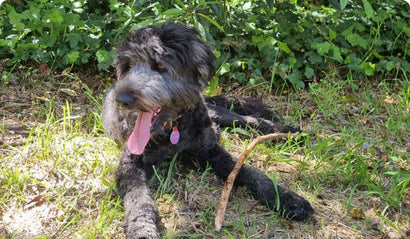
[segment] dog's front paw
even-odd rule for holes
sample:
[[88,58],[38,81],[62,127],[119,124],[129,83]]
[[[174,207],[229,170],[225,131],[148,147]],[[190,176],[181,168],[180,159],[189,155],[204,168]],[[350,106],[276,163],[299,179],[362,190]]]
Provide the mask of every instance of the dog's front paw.
[[133,226],[128,226],[125,227],[126,233],[126,238],[129,239],[159,239],[160,235],[156,226],[157,225],[143,223],[141,224],[133,224]]
[[[153,202],[150,198],[146,197],[147,198],[141,197],[143,198],[139,198],[139,203],[135,201],[126,201],[125,206],[125,211],[126,215],[124,227],[126,234],[126,239],[159,239],[160,235],[158,227],[158,220],[157,216],[158,214],[157,209]],[[140,203],[144,201],[146,203]],[[127,196],[132,195],[128,194]]]
[[159,239],[160,237],[161,236],[157,233],[145,232],[140,232],[136,233],[134,232],[130,232],[125,235],[127,235],[126,238],[129,239]]

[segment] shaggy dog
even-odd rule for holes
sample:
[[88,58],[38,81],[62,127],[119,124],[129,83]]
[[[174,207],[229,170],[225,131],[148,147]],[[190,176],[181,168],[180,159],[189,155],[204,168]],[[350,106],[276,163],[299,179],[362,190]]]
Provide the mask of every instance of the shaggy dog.
[[[218,144],[218,137],[210,117],[208,107],[212,109],[212,117],[222,122],[236,120],[242,124],[264,125],[262,132],[289,131],[286,127],[276,126],[268,120],[260,120],[259,116],[239,115],[220,106],[226,103],[219,98],[210,99],[207,107],[202,95],[202,89],[215,74],[214,57],[211,47],[199,39],[196,31],[176,23],[166,23],[162,27],[148,26],[132,32],[118,45],[115,64],[118,80],[108,92],[103,107],[103,125],[106,133],[123,146],[116,176],[117,187],[124,204],[125,214],[125,231],[128,238],[160,238],[157,208],[151,197],[147,182],[153,171],[153,167],[171,158],[177,153],[180,157],[198,160],[201,166],[211,165],[215,173],[223,179],[227,178],[237,160]],[[280,212],[283,216],[299,220],[306,218],[313,214],[313,209],[307,201],[293,192],[276,185],[262,171],[245,164],[236,179],[236,184],[247,186],[260,203]],[[241,110],[241,104],[237,102],[235,110]]]

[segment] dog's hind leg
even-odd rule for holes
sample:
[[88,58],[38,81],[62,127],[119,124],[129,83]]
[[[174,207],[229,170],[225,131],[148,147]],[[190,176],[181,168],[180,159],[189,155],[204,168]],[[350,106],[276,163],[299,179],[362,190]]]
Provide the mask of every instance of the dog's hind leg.
[[[241,170],[236,179],[235,183],[241,185],[247,186],[255,197],[261,204],[265,204],[270,208],[280,212],[284,216],[291,219],[300,220],[308,218],[309,216],[313,214],[313,210],[309,202],[300,196],[293,192],[274,184],[268,176],[260,170],[248,165],[243,165]],[[216,174],[225,180],[233,168],[236,160],[224,149],[220,146],[216,144],[212,149],[202,151],[197,154],[197,158],[202,159],[201,165],[205,165],[208,163],[212,166]]]
[[223,95],[216,96],[210,97],[205,97],[205,101],[208,106],[211,105],[222,107],[228,109],[237,113],[240,115],[254,116],[259,118],[263,118],[277,123],[280,119],[280,117],[267,107],[267,105],[263,103],[259,100],[255,98],[248,97],[242,98],[233,96],[228,94]]
[[124,149],[121,154],[120,163],[116,175],[116,182],[119,193],[123,201],[125,212],[125,221],[124,226],[127,237],[127,239],[153,239],[160,238],[158,227],[157,225],[158,221],[158,211],[150,195],[150,193],[146,183],[146,177],[142,160],[135,156],[131,156],[128,150]]
[[207,103],[209,115],[213,121],[221,127],[240,127],[244,128],[246,127],[250,127],[259,131],[263,134],[278,133],[293,133],[300,132],[300,129],[289,126],[285,126],[277,124],[272,121],[252,115],[242,115],[221,106]]

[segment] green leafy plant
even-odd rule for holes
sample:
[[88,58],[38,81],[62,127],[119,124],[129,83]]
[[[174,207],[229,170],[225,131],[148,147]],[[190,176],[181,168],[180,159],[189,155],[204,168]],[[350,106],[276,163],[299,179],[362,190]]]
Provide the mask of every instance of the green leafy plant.
[[[365,0],[362,4],[349,4],[345,1],[340,1],[338,10],[324,6],[317,7],[285,2],[275,4],[273,7],[265,3],[252,1],[252,5],[244,3],[242,8],[235,6],[235,26],[224,31],[228,33],[219,46],[224,46],[223,42],[228,42],[228,47],[221,53],[228,55],[221,60],[229,59],[223,64],[230,66],[231,71],[222,78],[222,82],[227,79],[241,83],[254,84],[263,83],[268,79],[272,79],[271,73],[278,75],[277,79],[290,82],[295,88],[301,88],[305,86],[305,82],[320,78],[320,74],[330,66],[336,66],[342,75],[348,72],[357,76],[372,76],[376,74],[397,77],[398,73],[410,72],[410,65],[407,60],[409,56],[410,34],[408,11],[401,10],[410,8],[406,2],[397,3],[392,1],[371,3]],[[378,9],[377,13],[372,9]],[[241,32],[236,31],[241,28]]]
[[370,1],[366,0],[356,3],[340,0],[330,1],[330,5],[315,5],[293,1],[258,1],[254,0],[238,1],[206,1],[202,0],[188,1],[183,0],[137,1],[98,0],[88,2],[84,0],[72,2],[60,0],[53,1],[33,0],[25,4],[9,3],[1,4],[0,13],[5,17],[0,20],[0,55],[4,58],[9,58],[11,64],[20,62],[33,61],[47,64],[53,68],[80,67],[85,64],[97,65],[100,70],[108,69],[113,61],[115,43],[132,29],[165,21],[177,21],[197,28],[202,38],[210,43],[218,51],[217,60],[220,70],[217,76],[220,83],[232,82],[236,84],[261,85],[270,90],[286,81],[296,88],[304,88],[306,82],[320,79],[322,72],[335,65],[341,75],[350,74],[359,77],[382,75],[393,77],[410,72],[409,56],[410,22],[409,5],[403,1]]
[[1,47],[0,54],[6,57],[12,58],[12,63],[28,61],[28,60],[48,63],[50,67],[58,68],[89,63],[98,63],[99,69],[107,69],[112,61],[112,46],[108,45],[109,40],[113,37],[109,30],[110,19],[94,14],[88,15],[92,9],[82,0],[74,2],[57,0],[52,2],[39,0],[27,1],[27,4],[3,4],[0,11],[5,17],[0,23],[2,27],[0,45]]

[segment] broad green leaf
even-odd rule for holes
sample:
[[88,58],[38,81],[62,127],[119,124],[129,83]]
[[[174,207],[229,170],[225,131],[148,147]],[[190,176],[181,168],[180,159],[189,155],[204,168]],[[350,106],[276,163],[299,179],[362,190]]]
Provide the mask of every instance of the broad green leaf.
[[287,77],[288,79],[292,84],[295,88],[299,89],[304,88],[305,85],[303,81],[301,80],[302,76],[300,72],[301,71],[296,70],[292,70],[294,71]]
[[67,53],[67,58],[68,58],[70,63],[72,63],[76,62],[79,57],[80,53],[78,51],[74,51],[72,52],[68,54]]
[[317,53],[317,51],[309,51],[307,52],[306,52],[305,56],[309,62],[313,65],[319,65],[323,63],[323,59],[322,56]]
[[162,13],[162,15],[166,16],[170,16],[174,17],[182,15],[183,15],[187,12],[184,10],[183,10],[175,8],[170,8],[172,9],[169,9]]
[[63,22],[64,20],[62,16],[61,15],[60,11],[58,9],[54,9],[48,16],[48,19],[50,22],[59,24]]
[[345,30],[340,34],[345,37],[346,37],[351,34],[353,33],[353,26],[351,26],[347,29]]
[[401,65],[401,67],[404,71],[409,72],[410,72],[410,63],[406,62],[408,61],[403,61]]
[[230,72],[230,64],[226,63],[223,63],[220,68],[220,72],[219,70],[220,75],[222,75],[228,72]]
[[297,58],[294,56],[290,56],[289,59],[289,63],[290,67],[293,67],[297,62]]
[[214,54],[216,59],[217,59],[221,56],[221,52],[216,49],[214,49]]
[[7,10],[10,23],[14,24],[19,23],[22,19],[21,20],[21,15],[17,13],[12,5],[6,4],[6,6]]
[[334,0],[330,0],[330,2],[334,7],[335,9],[340,10],[344,10],[345,6],[346,8],[347,2],[349,0],[339,0],[341,1]]
[[357,21],[353,23],[352,26],[356,33],[357,32],[364,32],[369,30],[369,26],[367,25],[361,24],[361,23]]
[[30,21],[32,17],[32,13],[28,10],[26,10],[21,13],[20,14],[22,19],[30,19]]
[[69,42],[70,47],[73,49],[77,47],[80,41],[81,43],[82,39],[81,35],[74,33],[70,33],[66,35],[65,41],[68,42]]
[[372,18],[374,14],[374,12],[371,5],[367,0],[363,0],[363,4],[365,11],[367,19],[368,18]]
[[314,75],[315,77],[315,73],[314,70],[310,67],[306,65],[305,70],[305,76],[309,79],[311,79]]
[[332,50],[332,45],[328,42],[325,42],[321,43],[316,43],[312,45],[313,48],[317,50],[318,54],[323,56],[324,55],[329,53],[327,52],[329,52],[331,48]]
[[33,18],[33,19],[38,20],[40,20],[41,15],[40,12],[40,8],[39,8],[33,4],[31,4],[30,7],[30,12]]
[[272,37],[270,35],[268,38],[266,38],[265,42],[267,47],[268,46],[271,48],[273,48],[276,44],[278,41]]
[[206,1],[208,0],[204,1],[206,0],[201,0],[198,5],[198,6],[202,6],[200,7],[213,4],[220,4],[220,1]]
[[387,71],[390,71],[396,68],[395,63],[393,61],[389,61],[386,63],[386,67]]
[[370,67],[365,69],[365,74],[368,76],[373,76],[374,74],[375,68],[375,64],[371,64],[373,65],[370,65]]
[[215,95],[213,94],[217,91],[219,83],[219,78],[215,76],[209,83],[208,86],[208,93],[207,91],[206,96],[210,96]]
[[330,2],[333,6],[334,8],[338,10],[342,10],[341,6],[340,5],[339,1],[335,0],[330,0]]
[[202,39],[205,40],[206,40],[206,31],[204,27],[199,21],[195,21],[195,26],[197,30],[198,30],[200,34]]
[[104,70],[108,68],[111,64],[113,57],[113,51],[109,52],[103,49],[102,50],[98,50],[96,53],[96,57],[98,62],[98,68]]
[[363,62],[360,64],[360,68],[364,71],[367,76],[371,76],[374,75],[375,68],[375,64],[373,64],[370,62]]
[[[59,32],[57,31],[51,31],[51,33],[48,38],[43,38],[45,39],[45,43],[48,45],[46,46],[53,47],[56,42],[58,35],[59,37]],[[56,50],[63,50],[60,48],[58,49]]]
[[329,32],[329,39],[332,40],[336,38],[337,37],[337,33],[330,28],[328,28]]
[[336,46],[334,46],[332,47],[333,55],[334,59],[340,63],[344,62],[343,61],[343,58],[340,51],[340,48]]
[[109,56],[107,51],[105,50],[98,50],[96,53],[96,55],[98,62],[106,62],[108,60]]
[[340,5],[342,11],[347,5],[348,0],[340,0]]
[[346,39],[352,46],[359,46],[363,48],[364,49],[366,49],[368,45],[367,41],[364,39],[359,35],[355,33],[348,35]]
[[8,4],[6,6],[9,12],[9,19],[10,23],[14,24],[15,29],[18,31],[23,31],[25,27],[25,24],[21,21],[25,19],[24,18],[22,14],[18,13],[14,10],[13,6],[12,6]]
[[292,52],[289,47],[288,47],[286,43],[279,41],[277,41],[277,43],[280,49],[286,53],[289,54]]
[[267,50],[266,47],[269,49],[273,49],[275,46],[277,42],[278,41],[271,36],[266,37],[264,36],[252,36],[252,44],[257,45],[260,52],[261,51]]

